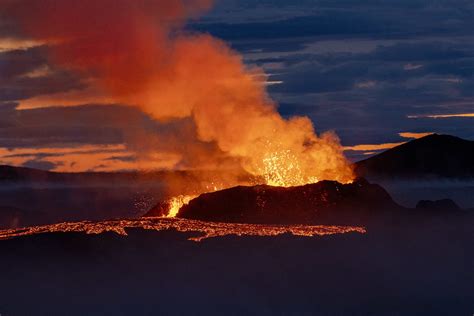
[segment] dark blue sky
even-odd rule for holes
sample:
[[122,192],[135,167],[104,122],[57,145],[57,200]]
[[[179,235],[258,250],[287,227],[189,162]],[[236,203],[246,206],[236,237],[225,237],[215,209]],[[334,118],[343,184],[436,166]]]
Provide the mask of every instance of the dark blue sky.
[[[284,116],[307,115],[313,120],[317,131],[335,130],[344,145],[395,143],[406,141],[399,132],[433,132],[450,134],[474,140],[474,117],[431,117],[438,115],[474,114],[474,2],[454,0],[318,0],[289,1],[285,0],[218,0],[215,9],[200,20],[189,24],[189,29],[208,32],[231,43],[232,47],[242,53],[247,64],[262,66],[269,75],[269,90],[272,97],[280,103],[279,110]],[[134,109],[117,106],[82,106],[71,108],[47,108],[19,111],[16,107],[19,101],[40,95],[81,88],[83,83],[74,75],[48,65],[45,46],[13,50],[7,49],[13,39],[18,39],[16,31],[0,18],[0,156],[5,158],[5,152],[28,148],[120,145],[129,130],[157,128],[146,116]],[[65,163],[58,160],[54,162],[44,160],[44,153],[21,160],[22,164],[50,169]],[[347,152],[353,160],[363,157],[362,153]],[[12,159],[2,158],[1,163],[12,163]]]
[[207,18],[205,23],[201,22],[196,27],[232,42],[234,47],[244,53],[248,63],[255,63],[265,68],[271,75],[270,80],[283,83],[270,86],[271,95],[280,102],[280,112],[285,115],[309,115],[313,120],[318,130],[335,129],[345,144],[392,142],[401,141],[398,132],[435,132],[452,134],[467,138],[474,138],[474,118],[407,118],[416,115],[474,113],[474,1],[433,0],[369,1],[346,0],[328,1],[285,1],[271,0],[237,1],[223,0]]

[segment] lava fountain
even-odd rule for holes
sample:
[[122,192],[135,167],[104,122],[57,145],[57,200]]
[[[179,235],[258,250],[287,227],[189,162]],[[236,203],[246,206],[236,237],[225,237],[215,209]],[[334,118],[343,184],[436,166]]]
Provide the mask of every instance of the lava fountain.
[[171,218],[176,217],[179,211],[183,206],[188,204],[191,200],[197,197],[196,195],[178,195],[180,196],[172,197],[168,202],[169,206],[168,209],[168,213],[165,217]]

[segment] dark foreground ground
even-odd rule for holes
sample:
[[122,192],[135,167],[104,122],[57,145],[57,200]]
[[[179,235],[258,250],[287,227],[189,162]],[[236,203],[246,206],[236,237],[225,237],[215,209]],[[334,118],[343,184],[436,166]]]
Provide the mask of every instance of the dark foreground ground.
[[191,235],[172,231],[146,231],[139,229],[128,230],[130,236],[120,236],[113,233],[98,235],[87,235],[80,233],[60,233],[37,235],[0,241],[0,312],[1,316],[19,315],[242,315],[472,315],[474,311],[474,281],[473,224],[455,220],[393,227],[364,234],[352,233],[310,238],[285,235],[277,237],[243,237],[231,236],[195,242],[186,240]]

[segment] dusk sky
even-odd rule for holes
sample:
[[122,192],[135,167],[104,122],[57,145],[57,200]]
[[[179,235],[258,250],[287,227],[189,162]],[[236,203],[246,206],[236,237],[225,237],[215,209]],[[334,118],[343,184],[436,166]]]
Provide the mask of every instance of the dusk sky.
[[[259,65],[268,75],[267,84],[271,97],[279,103],[279,113],[286,117],[297,115],[310,117],[318,133],[334,129],[347,150],[346,155],[353,160],[359,160],[373,153],[418,136],[433,132],[453,135],[474,140],[474,5],[473,1],[443,0],[358,1],[272,0],[217,0],[214,9],[186,27],[191,31],[207,32],[230,43],[231,47],[243,54],[246,65]],[[174,125],[159,123],[135,107],[111,104],[105,99],[74,97],[86,91],[92,96],[87,79],[51,63],[47,56],[48,44],[33,41],[25,36],[0,12],[0,164],[11,164],[58,171],[101,171],[134,169],[138,160],[141,168],[166,168],[174,158],[170,153],[152,158],[137,158],[126,144],[127,139],[152,134],[158,135],[151,143],[159,143],[160,138],[173,134]]]

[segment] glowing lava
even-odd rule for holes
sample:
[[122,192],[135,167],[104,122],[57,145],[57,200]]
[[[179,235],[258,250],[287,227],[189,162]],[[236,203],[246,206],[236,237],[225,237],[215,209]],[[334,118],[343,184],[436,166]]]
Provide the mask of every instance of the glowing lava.
[[180,195],[170,199],[168,202],[169,204],[169,208],[168,213],[166,217],[171,218],[172,218],[176,217],[179,211],[183,206],[188,204],[191,200],[197,197],[196,195]]
[[[302,167],[302,160],[289,149],[271,153],[266,153],[260,164],[260,169],[255,174],[260,176],[261,180],[255,180],[251,185],[259,185],[263,184],[271,186],[282,187],[289,187],[302,186],[307,184],[311,184],[319,182],[318,177],[314,174],[312,169]],[[232,187],[241,184],[237,183],[222,183],[212,186],[204,186],[201,191],[191,195],[180,195],[173,197],[167,201],[168,205],[168,212],[167,217],[172,218],[177,216],[181,208],[189,203],[193,199],[204,193],[214,192]],[[351,168],[347,168],[344,172],[332,176],[338,178],[340,183],[347,184],[353,182],[353,176]],[[328,176],[329,179],[333,178]]]
[[0,240],[46,233],[53,233],[82,232],[88,234],[101,234],[107,232],[112,232],[122,235],[127,235],[126,228],[141,228],[147,230],[163,231],[168,230],[175,230],[179,232],[186,232],[199,234],[188,238],[192,241],[200,241],[207,238],[222,237],[231,235],[242,236],[275,236],[285,234],[308,237],[347,233],[367,233],[364,227],[339,226],[326,226],[322,225],[316,226],[294,225],[269,225],[247,224],[221,223],[216,223],[174,218],[146,218],[148,219],[130,220],[123,220],[96,222],[59,223],[57,224],[24,228],[20,229],[0,230]]
[[277,153],[267,155],[263,160],[264,169],[263,172],[263,176],[265,180],[265,184],[272,186],[288,187],[314,183],[319,181],[317,177],[313,176],[306,176],[302,170],[296,157],[292,154],[290,150],[285,150]]

